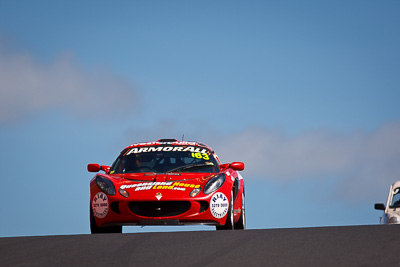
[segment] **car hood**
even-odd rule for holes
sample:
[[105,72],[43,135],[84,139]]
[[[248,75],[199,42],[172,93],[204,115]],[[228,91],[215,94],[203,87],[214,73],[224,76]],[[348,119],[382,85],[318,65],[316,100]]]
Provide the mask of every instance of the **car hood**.
[[166,174],[146,173],[130,173],[128,174],[116,174],[108,175],[112,178],[121,182],[124,180],[127,182],[161,182],[178,181],[197,180],[200,182],[205,181],[212,177],[220,173],[170,173]]

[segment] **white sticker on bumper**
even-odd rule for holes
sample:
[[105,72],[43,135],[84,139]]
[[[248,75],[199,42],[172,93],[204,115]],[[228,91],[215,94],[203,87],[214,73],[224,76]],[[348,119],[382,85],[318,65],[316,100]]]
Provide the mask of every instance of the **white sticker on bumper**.
[[109,207],[108,202],[108,198],[106,194],[101,192],[98,192],[93,199],[92,204],[93,215],[99,218],[103,218],[107,215]]
[[229,205],[229,201],[228,199],[223,193],[217,192],[211,198],[210,204],[211,208],[212,209],[210,209],[213,216],[218,219],[222,218],[228,213]]

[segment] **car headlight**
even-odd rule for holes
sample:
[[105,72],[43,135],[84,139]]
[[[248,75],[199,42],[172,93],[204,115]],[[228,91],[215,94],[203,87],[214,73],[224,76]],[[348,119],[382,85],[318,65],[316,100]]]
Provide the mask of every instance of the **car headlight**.
[[220,174],[215,176],[208,181],[204,187],[203,192],[205,194],[210,194],[214,192],[220,188],[223,184],[224,183],[226,178],[225,174]]
[[110,180],[106,179],[101,176],[96,176],[96,183],[100,190],[107,194],[112,196],[116,194],[116,192],[115,188],[113,184]]

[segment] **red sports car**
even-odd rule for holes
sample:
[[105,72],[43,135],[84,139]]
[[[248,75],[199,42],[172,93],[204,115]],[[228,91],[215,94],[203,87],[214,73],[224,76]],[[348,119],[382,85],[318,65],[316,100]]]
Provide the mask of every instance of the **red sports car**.
[[122,225],[185,225],[192,224],[215,225],[217,230],[228,229],[245,229],[245,202],[244,181],[238,171],[244,170],[244,162],[235,162],[222,164],[213,150],[207,145],[197,142],[178,141],[174,139],[161,139],[155,142],[137,143],[127,147],[121,152],[111,167],[97,164],[88,164],[88,172],[95,172],[104,171],[104,173],[97,173],[90,183],[90,221],[91,233],[122,233]]

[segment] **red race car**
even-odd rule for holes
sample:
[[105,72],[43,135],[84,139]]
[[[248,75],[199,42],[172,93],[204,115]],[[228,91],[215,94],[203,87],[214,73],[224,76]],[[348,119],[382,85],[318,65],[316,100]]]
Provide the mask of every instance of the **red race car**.
[[214,225],[217,230],[228,229],[245,229],[245,202],[244,181],[238,171],[244,170],[244,163],[238,162],[222,164],[213,150],[207,145],[197,142],[178,141],[174,139],[161,139],[155,142],[137,143],[127,147],[121,152],[111,167],[97,164],[88,164],[87,168],[89,172],[95,172],[104,171],[104,173],[97,173],[90,183],[90,221],[91,233],[122,233],[122,225],[186,225],[191,224]]

